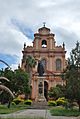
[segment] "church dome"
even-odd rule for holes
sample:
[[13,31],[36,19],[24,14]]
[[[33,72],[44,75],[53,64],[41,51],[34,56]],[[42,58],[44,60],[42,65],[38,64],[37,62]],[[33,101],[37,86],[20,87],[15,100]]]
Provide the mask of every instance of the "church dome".
[[45,24],[44,26],[38,29],[39,34],[50,34],[50,29],[46,27],[45,28]]

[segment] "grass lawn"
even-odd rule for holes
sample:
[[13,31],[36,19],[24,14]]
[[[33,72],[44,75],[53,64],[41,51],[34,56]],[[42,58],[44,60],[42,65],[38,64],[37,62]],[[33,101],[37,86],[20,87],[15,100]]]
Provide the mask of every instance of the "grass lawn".
[[19,105],[11,105],[11,107],[9,108],[5,105],[0,105],[0,114],[7,114],[15,112],[23,109],[27,109],[28,106],[26,105],[21,104]]
[[52,116],[79,116],[80,114],[80,113],[77,108],[71,109],[66,109],[63,107],[54,107],[50,109],[50,112]]

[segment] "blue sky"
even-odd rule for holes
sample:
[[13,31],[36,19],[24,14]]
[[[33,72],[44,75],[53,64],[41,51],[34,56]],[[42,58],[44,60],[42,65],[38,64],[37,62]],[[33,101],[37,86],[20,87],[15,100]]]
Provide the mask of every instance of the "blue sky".
[[[7,62],[10,67],[12,64],[12,63],[15,64],[17,59],[19,58],[15,55],[13,56],[12,56],[8,54],[1,54],[0,52],[0,59],[6,62],[6,64]],[[0,65],[1,70],[2,68],[6,68],[8,66],[6,65],[1,62]]]
[[[34,37],[34,33],[37,32],[38,28],[42,27],[43,26],[43,22],[46,22],[46,26],[50,28],[53,33],[55,34],[56,44],[57,45],[62,45],[63,41],[65,43],[67,52],[67,57],[68,57],[71,50],[71,49],[75,47],[76,40],[80,42],[80,0],[39,0],[41,1],[35,0],[0,0],[0,59],[5,60],[11,67],[13,69],[17,68],[18,64],[21,64],[22,55],[22,51],[24,43],[25,41],[26,43],[26,45],[32,45],[32,42]],[[2,62],[1,64],[0,62],[0,68],[5,67]]]

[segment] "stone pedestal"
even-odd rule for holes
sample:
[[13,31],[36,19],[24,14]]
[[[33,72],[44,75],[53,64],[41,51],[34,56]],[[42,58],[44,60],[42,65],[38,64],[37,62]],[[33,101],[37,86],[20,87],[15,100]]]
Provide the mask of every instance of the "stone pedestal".
[[45,97],[44,96],[44,77],[38,77],[38,92],[37,99],[35,100],[40,101],[46,101]]

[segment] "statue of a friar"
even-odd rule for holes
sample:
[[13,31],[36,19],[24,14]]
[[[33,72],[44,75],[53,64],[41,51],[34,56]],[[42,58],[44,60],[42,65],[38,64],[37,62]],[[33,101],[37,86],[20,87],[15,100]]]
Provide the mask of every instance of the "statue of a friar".
[[39,60],[37,70],[39,74],[39,76],[43,76],[44,72],[44,68],[42,62],[40,61]]

